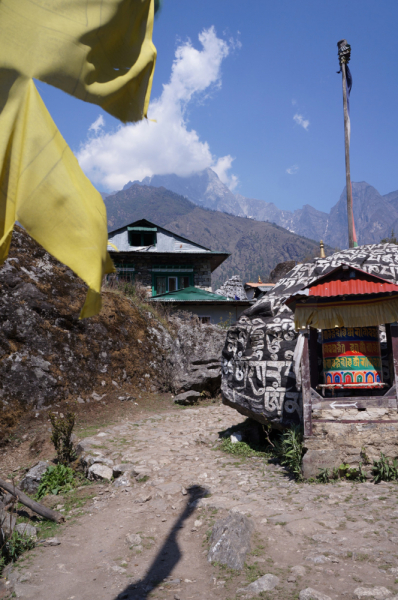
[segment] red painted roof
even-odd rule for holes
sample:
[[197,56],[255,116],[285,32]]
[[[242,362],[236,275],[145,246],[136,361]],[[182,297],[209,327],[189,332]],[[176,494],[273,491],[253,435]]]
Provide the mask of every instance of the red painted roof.
[[309,296],[326,297],[349,295],[372,294],[376,294],[392,292],[398,293],[398,286],[390,283],[381,283],[373,281],[360,280],[359,278],[342,281],[339,279],[319,284],[309,288]]

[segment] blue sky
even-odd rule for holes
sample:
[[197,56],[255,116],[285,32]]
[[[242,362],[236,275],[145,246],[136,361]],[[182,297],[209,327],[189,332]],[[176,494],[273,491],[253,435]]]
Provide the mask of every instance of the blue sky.
[[[38,88],[54,120],[94,184],[101,190],[119,189],[130,179],[173,171],[183,175],[206,166],[214,167],[224,182],[245,196],[274,202],[279,208],[296,209],[307,203],[327,212],[337,201],[345,185],[341,75],[337,75],[337,41],[345,37],[352,46],[351,70],[353,78],[351,100],[351,172],[353,181],[367,181],[383,194],[398,189],[398,38],[397,33],[398,3],[392,0],[309,1],[277,0],[164,0],[163,9],[155,24],[154,40],[158,53],[149,117],[155,116],[159,122],[124,126],[97,107],[76,100],[39,82]],[[115,163],[109,163],[104,154],[104,148],[110,149]]]

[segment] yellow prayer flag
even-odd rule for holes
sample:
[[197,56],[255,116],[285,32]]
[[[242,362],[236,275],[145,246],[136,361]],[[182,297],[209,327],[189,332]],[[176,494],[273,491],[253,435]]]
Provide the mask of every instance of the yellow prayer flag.
[[88,0],[81,2],[70,0],[0,0],[0,264],[7,257],[14,224],[17,219],[28,233],[50,253],[73,270],[90,288],[80,317],[87,317],[98,313],[101,307],[100,289],[104,274],[115,271],[107,250],[107,229],[106,210],[101,196],[82,172],[76,159],[54,124],[33,82],[33,77],[55,86],[80,99],[97,104],[114,116],[125,122],[138,120],[146,116],[156,56],[156,51],[151,41],[154,11],[153,0]]

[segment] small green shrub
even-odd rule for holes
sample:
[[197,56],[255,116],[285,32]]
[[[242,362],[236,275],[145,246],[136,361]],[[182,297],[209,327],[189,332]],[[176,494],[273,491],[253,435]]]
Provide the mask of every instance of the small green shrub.
[[10,563],[14,562],[26,551],[34,548],[35,542],[33,538],[15,531],[8,537],[0,548],[0,577],[5,566]]
[[301,471],[303,454],[303,432],[300,426],[294,426],[282,434],[276,450],[280,460],[281,464],[285,466],[295,475],[296,479],[302,479],[302,473]]
[[319,473],[317,476],[317,481],[321,483],[325,483],[326,484],[330,482],[331,478],[332,477],[328,468],[319,468]]
[[364,481],[366,481],[366,473],[363,468],[362,463],[360,461],[358,469],[351,467],[346,463],[342,463],[339,468],[335,467],[331,472],[327,467],[323,469],[319,468],[319,473],[316,479],[318,483],[322,483],[326,484],[339,479],[342,477],[346,479]]
[[221,444],[221,450],[229,454],[237,456],[245,457],[249,457],[258,456],[263,457],[265,452],[251,448],[248,444],[244,442],[240,442],[232,443],[229,437],[223,440]]
[[37,498],[40,499],[49,493],[55,495],[72,490],[76,486],[76,481],[74,472],[71,468],[61,464],[48,467],[41,480],[37,493]]
[[72,440],[72,434],[75,423],[75,413],[69,412],[64,416],[58,416],[54,414],[50,414],[50,419],[52,426],[52,433],[51,440],[56,450],[58,463],[65,465],[70,464],[75,458],[75,452]]
[[377,483],[381,481],[392,481],[398,479],[398,463],[396,459],[393,460],[391,465],[390,463],[390,459],[381,453],[380,459],[373,462],[372,473],[374,477],[374,482]]

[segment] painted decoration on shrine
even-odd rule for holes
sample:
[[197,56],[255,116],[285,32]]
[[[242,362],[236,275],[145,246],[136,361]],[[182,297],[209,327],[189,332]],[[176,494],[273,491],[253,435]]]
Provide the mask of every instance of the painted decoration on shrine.
[[362,387],[382,382],[382,371],[381,356],[378,327],[361,327],[357,328],[344,328],[326,329],[322,331],[323,370],[324,374],[324,383],[329,384],[341,384]]

